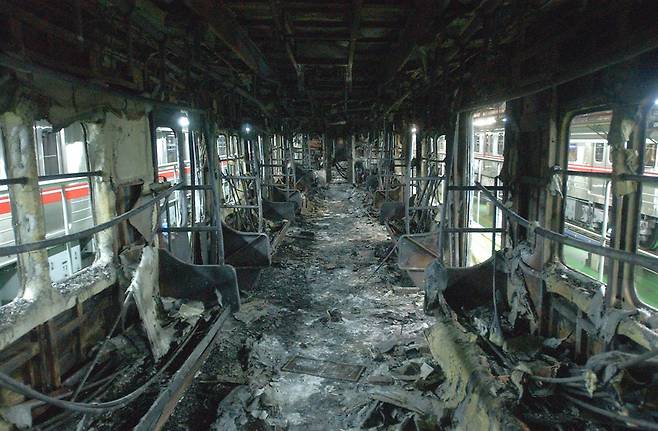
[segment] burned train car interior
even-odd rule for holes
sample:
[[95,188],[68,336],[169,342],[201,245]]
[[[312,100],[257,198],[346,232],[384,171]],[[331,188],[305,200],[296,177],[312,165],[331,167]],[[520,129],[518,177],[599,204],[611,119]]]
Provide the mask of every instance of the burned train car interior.
[[0,0],[0,431],[49,430],[585,430],[658,429],[658,2],[653,0]]

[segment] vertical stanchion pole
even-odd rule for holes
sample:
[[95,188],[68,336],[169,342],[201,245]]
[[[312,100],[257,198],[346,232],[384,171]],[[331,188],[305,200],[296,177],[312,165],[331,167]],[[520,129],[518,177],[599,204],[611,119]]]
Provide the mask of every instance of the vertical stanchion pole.
[[459,111],[456,115],[454,135],[451,143],[450,144],[450,148],[446,148],[446,160],[443,178],[443,198],[444,202],[441,208],[440,227],[438,239],[438,259],[442,261],[444,257],[444,248],[447,213],[450,202],[450,193],[449,186],[452,166],[456,151],[459,132]]
[[405,215],[405,230],[407,234],[410,234],[410,213],[409,202],[411,194],[411,181],[412,177],[411,172],[411,155],[412,153],[411,148],[413,144],[413,139],[409,139],[405,155],[406,157],[406,167],[404,189],[403,197],[404,201]]
[[[258,232],[263,232],[263,220],[262,197],[262,193],[260,181],[260,167],[259,169],[260,162],[256,159],[260,157],[260,149],[255,147],[254,141],[251,142],[252,154],[252,169],[253,173],[256,196],[258,209]],[[258,144],[258,140],[255,140],[256,144]]]
[[[172,251],[171,244],[171,235],[172,233],[170,229],[171,227],[170,209],[169,206],[169,197],[172,195],[168,195],[165,199],[166,216],[167,226],[167,249],[170,253]],[[178,192],[173,192],[176,193]]]
[[215,139],[209,121],[206,115],[205,122],[205,130],[207,137],[207,151],[209,159],[208,165],[212,183],[211,187],[214,211],[214,219],[216,232],[217,262],[220,266],[225,264],[221,209],[221,204],[219,192],[221,184],[218,172],[217,165],[219,163]]

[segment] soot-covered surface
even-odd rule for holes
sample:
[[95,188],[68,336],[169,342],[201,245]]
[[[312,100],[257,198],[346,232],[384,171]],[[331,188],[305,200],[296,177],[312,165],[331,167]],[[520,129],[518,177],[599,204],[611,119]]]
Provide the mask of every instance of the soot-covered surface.
[[[406,423],[421,427],[428,422],[426,411],[433,410],[438,400],[433,392],[441,379],[440,370],[432,360],[421,331],[434,322],[422,313],[422,296],[419,290],[407,288],[411,283],[399,274],[392,263],[385,265],[370,278],[391,243],[384,228],[368,215],[364,207],[365,194],[344,183],[334,183],[315,197],[308,212],[292,230],[275,257],[273,266],[264,270],[258,290],[243,293],[244,304],[217,347],[199,373],[166,425],[167,430],[198,429],[236,430],[249,429],[357,429]],[[295,355],[321,360],[366,366],[358,382],[336,380],[310,375],[281,371],[282,366]]]

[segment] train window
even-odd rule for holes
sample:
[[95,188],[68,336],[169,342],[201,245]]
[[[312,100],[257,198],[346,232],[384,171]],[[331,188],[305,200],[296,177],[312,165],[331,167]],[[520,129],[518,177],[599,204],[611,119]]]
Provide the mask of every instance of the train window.
[[[640,208],[640,221],[637,232],[638,237],[636,243],[637,247],[636,252],[641,254],[653,256],[658,258],[658,185],[653,181],[658,174],[656,166],[656,142],[658,142],[658,107],[654,107],[648,114],[647,125],[645,132],[644,155],[645,154],[644,167],[640,167],[640,174],[649,181],[641,181],[639,189],[641,203]],[[634,288],[637,296],[640,301],[654,308],[658,308],[658,274],[641,266],[634,266],[633,271]]]
[[[157,169],[157,177],[169,181],[174,184],[179,183],[183,177],[180,171],[179,156],[178,136],[171,128],[163,127],[158,127],[156,130],[156,151],[158,164]],[[168,211],[163,214],[161,223],[163,227],[170,226],[179,226],[184,219],[185,210],[182,206],[183,204],[182,200],[183,192],[177,191],[170,196],[168,204]]]
[[446,139],[445,135],[440,135],[436,140],[436,144],[438,148],[437,150],[439,154],[441,154],[445,155],[446,151]]
[[[471,157],[471,186],[477,181],[486,186],[491,186],[495,185],[502,166],[503,158],[504,133],[505,123],[505,103],[488,107],[474,113],[471,119],[473,134],[472,139],[473,145]],[[496,210],[496,226],[501,227],[502,213],[478,191],[473,191],[470,197],[469,227],[483,228],[492,228],[494,210]],[[469,249],[468,264],[474,264],[479,263],[491,257],[492,233],[468,233]],[[482,136],[484,141],[484,147],[482,153],[476,145]],[[496,235],[497,244],[500,240],[500,235]],[[494,144],[494,139],[498,140]]]
[[568,161],[571,162],[576,162],[578,159],[578,148],[576,144],[569,144],[568,157]]
[[38,167],[40,175],[50,175],[60,173],[60,159],[58,142],[56,133],[48,133],[53,129],[46,121],[40,121],[35,123],[34,128],[34,134],[37,139],[41,138],[41,145],[37,145],[37,153],[39,158],[38,163]]
[[239,157],[238,143],[238,139],[236,135],[232,135],[229,137],[228,144],[228,158],[233,159],[235,159]]
[[[185,170],[190,173],[188,180],[188,184],[193,184],[196,186],[202,186],[204,182],[204,165],[207,160],[202,160],[202,155],[198,153],[204,142],[204,137],[202,133],[198,131],[192,131],[189,133],[190,145],[186,146],[187,159],[185,162]],[[188,199],[194,199],[194,210],[193,219],[195,223],[202,222],[205,218],[204,207],[205,191],[196,189],[193,196],[190,190]],[[191,160],[194,160],[194,172],[192,169]],[[192,154],[189,153],[192,149]]]
[[[92,187],[88,177],[61,179],[50,177],[53,175],[67,173],[81,173],[89,171],[86,150],[86,128],[79,122],[55,132],[48,123],[42,120],[35,123],[34,128],[40,178],[39,183],[44,214],[44,218],[47,238],[52,238],[82,231],[93,226]],[[53,247],[48,250],[48,255],[51,279],[55,282],[60,281],[91,265],[95,254],[93,235],[82,239]]]
[[160,127],[156,129],[157,154],[158,162],[158,175],[169,179],[179,178],[177,167],[179,153],[178,148],[178,140],[176,134],[172,129]]
[[217,139],[217,149],[220,160],[224,160],[226,159],[228,154],[227,143],[226,135],[222,134],[220,134]]
[[596,142],[595,145],[594,158],[596,162],[603,162],[604,158],[604,148],[605,144],[602,142]]
[[646,143],[645,150],[645,154],[644,163],[645,167],[655,167],[656,161],[656,143],[654,142],[648,142],[650,143]]
[[[568,147],[568,170],[574,173],[567,177],[564,216],[564,231],[567,235],[607,246],[612,224],[609,222],[611,211],[611,181],[607,178],[593,176],[589,173],[612,173],[612,168],[593,165],[604,160],[604,150],[607,145],[607,136],[613,111],[606,110],[586,113],[574,116],[569,124]],[[605,269],[606,260],[600,256],[565,245],[562,249],[563,261],[568,267],[603,283],[608,282]]]
[[502,155],[504,154],[504,134],[503,132],[499,132],[497,138],[497,154]]

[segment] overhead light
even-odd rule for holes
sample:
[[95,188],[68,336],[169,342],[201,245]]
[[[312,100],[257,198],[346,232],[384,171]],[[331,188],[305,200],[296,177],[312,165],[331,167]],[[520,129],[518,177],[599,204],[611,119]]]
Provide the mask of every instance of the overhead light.
[[503,122],[507,122],[509,120],[505,117],[503,117],[502,120]]
[[412,126],[411,129],[411,133],[413,134],[417,133],[417,128],[416,126]]
[[243,126],[243,130],[245,134],[250,134],[252,130],[252,128],[250,124],[246,123]]
[[654,105],[658,105],[658,97],[656,100],[655,98]]
[[472,124],[476,127],[480,127],[492,125],[496,123],[496,117],[492,116],[488,116],[490,117],[482,117],[474,119],[473,120]]
[[190,124],[189,118],[188,117],[186,113],[182,113],[182,114],[178,119],[178,123],[181,128],[188,128]]

